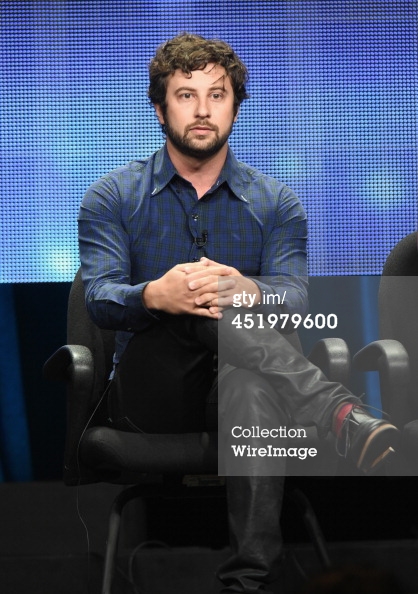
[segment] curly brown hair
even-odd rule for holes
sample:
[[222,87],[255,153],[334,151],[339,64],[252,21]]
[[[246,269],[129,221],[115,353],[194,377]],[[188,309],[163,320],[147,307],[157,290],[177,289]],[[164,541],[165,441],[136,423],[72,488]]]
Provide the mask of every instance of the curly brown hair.
[[214,39],[207,39],[201,36],[189,33],[181,33],[158,47],[156,53],[149,66],[149,73],[150,85],[147,94],[154,105],[160,105],[164,111],[166,104],[167,78],[178,69],[189,75],[195,70],[202,70],[211,63],[220,65],[225,68],[227,74],[230,78],[234,93],[234,105],[236,113],[243,100],[248,98],[245,85],[248,79],[247,68],[234,51],[226,42]]

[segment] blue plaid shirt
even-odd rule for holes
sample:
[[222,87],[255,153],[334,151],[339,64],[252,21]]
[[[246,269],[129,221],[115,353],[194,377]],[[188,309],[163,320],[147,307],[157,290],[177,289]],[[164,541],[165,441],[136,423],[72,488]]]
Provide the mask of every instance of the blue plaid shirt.
[[[255,279],[264,295],[286,292],[285,304],[279,307],[287,313],[303,313],[307,310],[306,215],[298,199],[286,185],[237,160],[230,149],[218,180],[200,201],[192,185],[177,174],[165,146],[148,159],[134,161],[109,173],[91,186],[84,197],[79,214],[79,241],[83,280],[85,285],[87,309],[97,326],[117,330],[115,359],[117,363],[131,335],[158,321],[158,312],[147,310],[142,301],[142,293],[147,283],[160,277],[176,264],[198,260],[204,255],[220,263],[233,266],[246,276],[263,278]],[[259,305],[257,310],[267,313],[278,306]]]

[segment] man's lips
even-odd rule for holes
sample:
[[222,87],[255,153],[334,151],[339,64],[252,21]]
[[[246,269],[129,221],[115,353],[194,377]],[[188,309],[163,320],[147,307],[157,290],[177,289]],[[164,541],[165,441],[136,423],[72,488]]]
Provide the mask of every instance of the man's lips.
[[216,131],[216,130],[214,127],[202,124],[196,124],[189,127],[189,131],[205,132]]
[[213,128],[202,126],[194,126],[190,128],[190,130],[205,131],[213,131]]

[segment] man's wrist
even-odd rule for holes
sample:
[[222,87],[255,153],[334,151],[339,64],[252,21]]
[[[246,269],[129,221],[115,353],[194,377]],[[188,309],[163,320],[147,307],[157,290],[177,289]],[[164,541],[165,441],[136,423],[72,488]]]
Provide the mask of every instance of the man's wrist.
[[252,287],[252,291],[248,289],[247,288],[247,292],[249,292],[254,295],[254,307],[257,307],[261,302],[262,298],[262,294],[259,286],[253,279],[246,277],[246,279],[249,283],[249,287]]
[[150,281],[145,287],[142,293],[142,301],[144,306],[149,310],[154,309],[159,309],[157,305],[157,301],[158,301],[156,292],[155,288],[156,281]]

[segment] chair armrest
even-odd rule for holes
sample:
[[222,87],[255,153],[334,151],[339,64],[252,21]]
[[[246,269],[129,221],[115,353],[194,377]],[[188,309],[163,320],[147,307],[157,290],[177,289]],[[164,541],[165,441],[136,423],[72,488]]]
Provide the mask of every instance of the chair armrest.
[[351,364],[351,355],[347,344],[342,338],[326,338],[318,341],[312,349],[307,358],[315,365],[320,368],[330,381],[335,381],[347,386],[349,381]]
[[95,367],[92,353],[89,348],[81,345],[65,345],[58,349],[45,363],[43,369],[44,376],[47,380],[65,382],[67,387],[67,427],[64,460],[64,483],[69,484],[79,484],[80,480],[80,466],[78,458],[78,449],[81,437],[86,429],[93,410],[95,406],[94,396]]
[[81,345],[65,345],[58,349],[45,363],[43,369],[44,378],[50,381],[58,381],[71,382],[78,378],[84,381],[91,380],[94,376],[94,363],[92,354],[89,348]]
[[353,365],[356,370],[363,371],[378,371],[380,384],[382,408],[388,413],[393,423],[401,428],[409,419],[408,406],[410,383],[409,355],[403,345],[398,340],[386,339],[372,342],[364,347],[353,356]]

